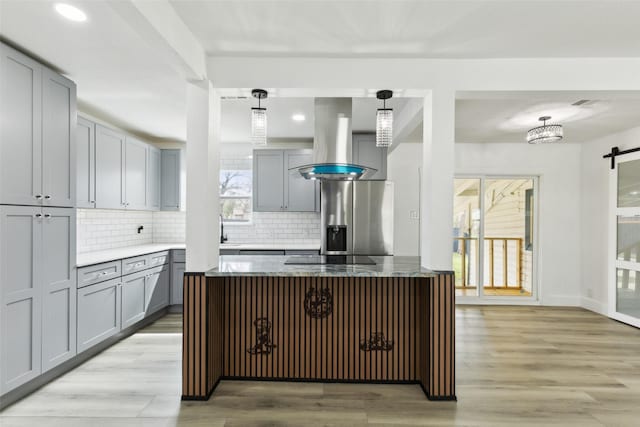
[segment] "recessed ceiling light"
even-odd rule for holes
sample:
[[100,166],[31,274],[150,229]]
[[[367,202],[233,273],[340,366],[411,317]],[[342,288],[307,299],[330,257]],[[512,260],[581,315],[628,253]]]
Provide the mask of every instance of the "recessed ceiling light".
[[83,22],[87,20],[87,15],[81,10],[74,6],[64,3],[57,3],[54,7],[57,12],[64,17],[72,21],[77,22]]
[[297,122],[301,122],[306,120],[306,118],[304,114],[297,113],[292,116],[292,120],[296,121]]

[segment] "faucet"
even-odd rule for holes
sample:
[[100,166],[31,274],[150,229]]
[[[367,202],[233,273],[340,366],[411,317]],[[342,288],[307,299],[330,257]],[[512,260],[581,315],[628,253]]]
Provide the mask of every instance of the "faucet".
[[223,215],[221,214],[219,215],[220,219],[220,242],[221,244],[227,241],[228,239],[224,234]]

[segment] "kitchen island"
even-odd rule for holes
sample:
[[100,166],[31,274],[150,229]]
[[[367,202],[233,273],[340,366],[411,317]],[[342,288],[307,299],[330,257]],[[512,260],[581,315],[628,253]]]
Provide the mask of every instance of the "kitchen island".
[[203,273],[186,273],[184,281],[183,365],[183,400],[207,400],[220,380],[235,379],[254,380],[389,383],[419,383],[427,397],[434,400],[455,400],[455,341],[454,278],[452,272],[438,272],[421,268],[418,257],[371,257],[374,265],[286,265],[287,256],[262,256],[221,256],[219,267]]

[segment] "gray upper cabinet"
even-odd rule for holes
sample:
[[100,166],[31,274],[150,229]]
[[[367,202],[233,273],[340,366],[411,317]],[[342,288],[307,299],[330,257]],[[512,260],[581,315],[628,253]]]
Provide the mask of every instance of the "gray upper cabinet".
[[308,180],[303,178],[297,171],[290,171],[290,169],[298,167],[312,163],[313,157],[311,150],[284,150],[285,174],[284,208],[288,211],[305,212],[311,212],[319,210],[319,206],[317,196],[319,194],[317,181]]
[[131,137],[126,137],[125,152],[125,169],[124,167],[125,175],[125,208],[130,209],[143,210],[147,208],[147,177],[148,171],[147,164],[148,156],[147,151],[148,145]]
[[148,146],[148,157],[147,194],[147,209],[152,210],[159,210],[161,203],[161,150],[151,146]]
[[255,150],[253,156],[253,210],[257,212],[267,212],[280,211],[284,210],[284,155],[283,150]]
[[181,207],[181,150],[177,149],[162,149],[161,154],[161,210],[170,211],[178,211]]
[[42,215],[42,279],[43,283],[42,360],[42,372],[46,371],[73,357],[76,353],[76,273],[75,268],[76,246],[76,235],[75,231],[76,217],[74,209],[54,208],[42,208]]
[[100,208],[125,209],[124,191],[124,176],[125,135],[101,125],[96,125],[96,202],[95,207]]
[[42,154],[43,206],[74,207],[76,202],[76,178],[75,174],[76,166],[76,124],[77,120],[76,107],[76,87],[73,82],[53,72],[47,68],[43,68],[42,85]]
[[375,134],[354,134],[352,139],[353,143],[352,150],[352,159],[355,164],[374,168],[378,171],[374,175],[368,178],[368,180],[386,180],[387,176],[387,153],[388,149],[385,147],[376,147],[376,138]]
[[253,210],[259,212],[289,211],[306,212],[312,212],[319,209],[319,191],[317,182],[305,180],[297,172],[293,172],[288,169],[312,163],[312,150],[268,150],[255,150],[253,157]]
[[96,146],[95,141],[95,124],[92,122],[81,117],[78,117],[76,136],[76,206],[79,208],[95,208],[95,150]]
[[42,196],[42,176],[41,172],[42,158],[42,66],[28,57],[5,45],[0,43],[0,109],[3,123],[0,127],[0,204],[34,205],[40,204]]
[[41,255],[40,243],[42,238],[42,216],[40,207],[11,206],[0,206],[0,329],[0,395],[36,377],[41,372],[42,300],[41,270],[39,262]]

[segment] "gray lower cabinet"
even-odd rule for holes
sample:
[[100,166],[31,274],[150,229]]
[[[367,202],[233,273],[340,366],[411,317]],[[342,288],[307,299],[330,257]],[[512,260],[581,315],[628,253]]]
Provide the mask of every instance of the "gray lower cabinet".
[[171,288],[170,305],[181,305],[183,302],[183,281],[185,270],[185,262],[173,262],[172,265],[172,273]]
[[125,209],[125,204],[124,171],[125,139],[124,135],[116,131],[100,125],[96,125],[95,135],[96,139],[96,152],[95,156],[96,160],[95,171],[96,186],[95,193],[95,208],[118,209]]
[[373,168],[377,170],[376,174],[366,179],[371,180],[386,180],[387,176],[387,157],[388,149],[385,147],[376,147],[376,134],[354,134],[352,140],[352,161],[356,164]]
[[121,279],[117,278],[78,289],[77,304],[77,349],[79,353],[118,333],[121,329],[121,294],[122,290]]
[[154,268],[147,272],[145,288],[145,316],[148,316],[169,305],[170,291],[170,285],[171,275],[169,264]]
[[306,180],[295,171],[289,169],[312,163],[312,150],[276,150],[266,149],[264,150],[254,150],[253,159],[253,210],[260,212],[288,211],[297,212],[313,212],[319,210],[319,184],[314,181]]
[[147,185],[148,171],[147,163],[148,157],[147,151],[148,145],[131,137],[126,137],[125,150],[125,158],[124,156],[125,165],[124,169],[125,175],[124,179],[125,183],[125,196],[124,194],[125,206],[128,209],[143,210],[147,208],[147,195],[148,183]]
[[0,42],[0,109],[3,118],[0,127],[0,204],[71,207],[75,205],[75,138],[76,116],[76,88],[73,82],[50,70],[27,56]]
[[147,209],[156,211],[160,210],[161,202],[161,150],[151,146],[148,146],[148,165],[147,188]]
[[145,270],[141,272],[128,275],[122,277],[122,323],[121,325],[123,329],[132,325],[145,318],[145,291],[148,274]]
[[74,209],[56,208],[42,208],[42,231],[42,281],[43,285],[42,324],[42,371],[45,372],[76,355],[76,271],[75,266],[76,244],[76,217]]
[[162,149],[161,154],[161,210],[170,211],[177,211],[181,209],[181,177],[182,173],[181,168],[181,150],[177,149]]
[[68,359],[76,354],[76,329],[75,214],[74,209],[13,206],[0,206],[0,284],[0,300],[0,318],[1,332],[0,343],[1,377],[0,391],[4,393],[15,388]]
[[79,208],[95,208],[95,164],[96,166],[95,151],[96,146],[95,139],[95,124],[88,120],[78,116],[76,135],[76,206]]
[[5,393],[36,377],[41,373],[42,303],[42,290],[41,279],[42,271],[38,262],[41,255],[39,246],[42,239],[42,227],[36,215],[41,215],[41,207],[0,206],[0,292],[1,301],[0,312],[0,381],[0,393]]

